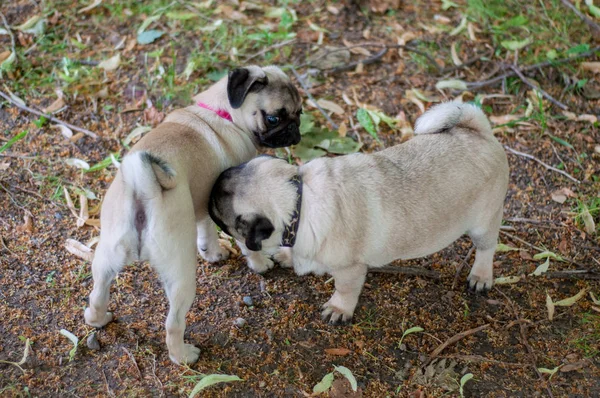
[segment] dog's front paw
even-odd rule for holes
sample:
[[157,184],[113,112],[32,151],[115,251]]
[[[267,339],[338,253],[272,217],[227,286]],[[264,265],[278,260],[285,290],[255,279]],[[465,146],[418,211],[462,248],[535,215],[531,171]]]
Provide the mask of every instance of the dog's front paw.
[[250,269],[257,273],[261,274],[266,272],[274,267],[274,262],[270,259],[265,256],[261,255],[255,255],[257,256],[248,257],[248,265]]
[[484,273],[481,275],[473,272],[472,270],[467,279],[468,284],[468,288],[472,291],[478,292],[485,293],[491,289],[493,285],[494,279],[492,274]]
[[172,361],[177,364],[182,365],[195,363],[198,359],[200,354],[200,349],[191,344],[184,344],[180,352],[174,353],[169,353],[169,356]]
[[355,306],[351,306],[337,290],[329,301],[322,306],[321,318],[330,324],[334,325],[349,324],[352,320]]
[[199,251],[203,259],[210,263],[214,263],[225,260],[229,258],[230,252],[225,248],[220,245],[222,244],[217,244],[213,246],[215,247],[205,248],[199,247]]
[[293,268],[292,253],[292,249],[290,248],[284,247],[286,248],[280,248],[277,253],[273,257],[276,263],[278,263],[281,267],[288,268]]
[[113,313],[109,312],[98,313],[87,307],[84,312],[84,317],[87,324],[93,327],[100,328],[104,326],[113,320]]

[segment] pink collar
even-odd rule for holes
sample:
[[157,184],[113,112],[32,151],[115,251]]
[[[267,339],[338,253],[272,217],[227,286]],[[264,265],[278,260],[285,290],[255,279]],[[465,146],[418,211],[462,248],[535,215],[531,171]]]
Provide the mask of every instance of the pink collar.
[[212,111],[222,118],[227,120],[231,122],[233,122],[232,117],[231,117],[230,113],[223,109],[215,109],[208,105],[204,103],[198,101],[197,105],[202,108]]

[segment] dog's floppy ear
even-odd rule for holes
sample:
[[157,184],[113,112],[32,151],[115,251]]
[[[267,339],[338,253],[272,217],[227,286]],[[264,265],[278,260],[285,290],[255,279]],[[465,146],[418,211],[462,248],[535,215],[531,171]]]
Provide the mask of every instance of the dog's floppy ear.
[[262,250],[262,241],[269,238],[274,231],[274,227],[272,223],[266,217],[258,216],[251,221],[248,226],[248,233],[244,236],[246,236],[245,244],[248,249],[252,251],[258,251]]
[[228,76],[227,91],[229,101],[232,108],[237,109],[241,107],[248,93],[259,91],[267,85],[268,79],[265,73],[261,68],[255,66],[253,67],[237,68],[230,72]]

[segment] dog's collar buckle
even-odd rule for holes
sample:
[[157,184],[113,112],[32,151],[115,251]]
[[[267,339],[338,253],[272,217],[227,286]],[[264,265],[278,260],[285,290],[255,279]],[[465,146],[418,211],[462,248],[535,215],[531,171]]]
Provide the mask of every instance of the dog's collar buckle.
[[296,186],[297,193],[297,197],[296,208],[292,214],[292,218],[288,224],[284,226],[284,231],[282,236],[281,247],[293,247],[295,243],[300,219],[302,199],[302,190],[303,184],[302,179],[300,175],[296,175],[290,179],[291,183]]
[[197,105],[202,108],[209,110],[215,113],[222,118],[227,120],[231,122],[233,122],[232,117],[230,113],[223,109],[215,109],[212,107],[202,102],[198,102]]

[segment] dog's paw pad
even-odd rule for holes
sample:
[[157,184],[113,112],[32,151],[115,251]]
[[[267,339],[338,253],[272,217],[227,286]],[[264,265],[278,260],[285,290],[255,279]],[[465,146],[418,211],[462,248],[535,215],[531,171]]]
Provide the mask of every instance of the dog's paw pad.
[[198,359],[200,354],[200,349],[192,344],[184,344],[182,352],[178,355],[170,355],[170,358],[174,363],[182,365],[195,363]]

